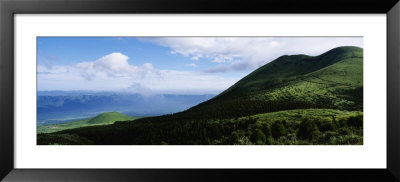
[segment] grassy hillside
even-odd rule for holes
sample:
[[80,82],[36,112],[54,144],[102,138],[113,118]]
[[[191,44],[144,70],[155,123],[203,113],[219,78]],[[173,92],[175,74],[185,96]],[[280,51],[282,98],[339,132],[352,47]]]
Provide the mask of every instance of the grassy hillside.
[[328,109],[300,109],[296,110],[282,111],[270,113],[259,114],[250,116],[219,120],[195,120],[182,122],[180,121],[173,121],[161,123],[152,123],[141,120],[137,120],[134,122],[120,122],[112,125],[102,126],[96,126],[66,130],[51,134],[42,134],[38,135],[38,145],[51,144],[89,144],[112,145],[134,144],[139,145],[158,145],[163,144],[178,145],[193,144],[202,145],[235,144],[240,145],[263,144],[283,145],[306,144],[362,144],[363,140],[362,133],[362,112],[358,111],[343,111]]
[[118,112],[105,112],[107,113],[103,113],[95,117],[90,119],[87,123],[90,124],[110,124],[116,121],[121,121],[132,120],[132,117],[128,116]]
[[[209,100],[182,112],[163,116],[142,118],[133,122],[117,122],[113,125],[88,127],[62,131],[49,135],[38,135],[38,144],[155,144],[362,144],[363,100],[363,49],[356,47],[338,47],[318,56],[295,55],[291,56],[283,56],[257,69],[217,96]],[[80,138],[83,143],[76,142],[68,143],[69,136],[75,139]]]
[[[233,94],[247,94],[244,92],[253,91],[265,90],[278,85],[285,81],[296,79],[296,76],[303,75],[314,72],[323,68],[329,66],[338,62],[344,60],[352,58],[359,58],[362,62],[363,54],[363,50],[360,48],[347,46],[349,47],[339,47],[331,50],[319,56],[295,55],[290,56],[286,55],[282,56],[275,60],[259,68],[248,75],[229,88],[220,95],[221,96],[228,93]],[[361,69],[362,72],[362,66]]]
[[303,55],[287,56],[283,56],[274,61],[263,66],[253,72],[216,97],[191,108],[184,112],[155,118],[147,118],[153,122],[178,119],[182,120],[194,118],[213,119],[223,119],[279,111],[284,110],[314,108],[319,108],[343,110],[362,110],[363,86],[363,64],[362,49],[355,47],[339,47],[321,55],[313,57]]
[[101,125],[105,125],[112,124],[116,121],[131,121],[139,118],[141,117],[134,117],[128,116],[118,112],[105,112],[95,117],[81,120],[68,122],[64,123],[48,125],[42,125],[37,127],[37,133],[49,133],[63,130],[76,128],[90,126]]

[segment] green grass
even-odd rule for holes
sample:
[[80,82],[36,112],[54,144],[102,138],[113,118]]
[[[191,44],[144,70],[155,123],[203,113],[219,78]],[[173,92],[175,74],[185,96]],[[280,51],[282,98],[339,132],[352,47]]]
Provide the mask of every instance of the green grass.
[[356,92],[360,89],[362,94],[363,78],[362,63],[363,63],[361,58],[349,58],[351,59],[346,59],[314,72],[306,74],[303,76],[285,83],[273,89],[267,91],[263,90],[249,94],[251,100],[276,100],[276,101],[289,99],[293,99],[293,101],[301,101],[314,102],[318,99],[322,98],[329,101],[334,108],[346,109],[349,107],[361,104],[356,102],[361,102],[362,95],[357,96],[360,98],[349,99],[348,92]]
[[113,124],[116,121],[128,121],[135,120],[140,118],[142,117],[134,117],[128,116],[118,112],[104,112],[106,113],[102,113],[95,117],[81,120],[68,122],[64,123],[55,124],[47,125],[42,125],[37,127],[37,133],[50,133],[64,130],[69,129],[84,127],[88,126],[105,125]]
[[[259,68],[248,75],[220,94],[221,96],[225,93],[234,92],[255,91],[264,90],[269,87],[280,84],[284,82],[289,80],[294,79],[298,76],[305,75],[328,67],[341,61],[352,58],[360,58],[362,62],[363,54],[363,49],[356,47],[346,46],[344,47],[339,47],[331,50],[321,55],[317,56],[296,55],[286,56],[288,55],[282,56],[275,60]],[[362,65],[359,69],[362,71]],[[358,65],[360,63],[355,63]]]
[[[111,124],[116,121],[125,121],[134,119],[133,117],[125,115],[121,113],[117,112],[105,112],[87,121],[88,124]],[[137,120],[137,117],[136,118]]]
[[[345,111],[330,109],[297,109],[295,110],[288,110],[269,113],[259,114],[257,114],[249,117],[256,119],[258,123],[269,123],[273,122],[277,120],[284,120],[292,122],[298,124],[305,119],[316,120],[323,120],[332,121],[332,117],[335,117],[336,120],[339,120],[346,119],[353,116],[361,115],[364,113],[360,111]],[[240,117],[239,120],[242,119],[247,119],[248,117]]]

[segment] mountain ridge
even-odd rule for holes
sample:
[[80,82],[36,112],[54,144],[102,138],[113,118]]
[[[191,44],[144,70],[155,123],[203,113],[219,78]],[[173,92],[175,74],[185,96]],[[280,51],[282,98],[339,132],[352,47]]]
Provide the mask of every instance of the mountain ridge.
[[[284,77],[293,76],[309,73],[330,65],[335,63],[340,60],[347,58],[350,58],[349,51],[353,57],[359,57],[355,55],[354,56],[354,52],[358,52],[363,50],[361,48],[353,46],[344,46],[335,48],[334,48],[324,53],[317,56],[310,56],[302,54],[294,55],[283,55],[259,68],[254,71],[237,82],[232,86],[217,96],[217,97],[222,94],[228,92],[236,87],[237,87],[245,82],[254,82],[260,79],[258,78],[253,78],[258,74],[262,74],[262,76],[275,78],[277,76],[273,74],[267,74],[271,72],[275,73],[273,69],[278,69],[280,74],[283,72],[280,70],[288,70],[287,64],[293,64],[296,66],[309,67],[308,70],[299,70],[299,72],[292,73],[289,71],[284,72],[289,74],[284,75]],[[318,65],[317,67],[313,66],[314,62],[318,62],[322,60],[327,60],[325,59],[329,58],[330,62],[325,63],[322,65]],[[279,68],[279,66],[285,66],[285,68]],[[298,62],[299,59],[304,59],[300,62]],[[280,65],[279,62],[283,62]],[[267,72],[266,74],[263,72]],[[362,58],[362,51],[361,55]]]
[[[241,107],[240,102],[244,103],[246,99],[251,99],[255,102],[247,105],[262,105],[266,102],[273,102],[275,99],[268,99],[270,100],[249,98],[249,95],[259,92],[264,93],[270,92],[274,89],[285,88],[285,84],[290,84],[298,82],[313,82],[314,77],[309,75],[312,73],[347,60],[346,64],[350,64],[351,61],[356,60],[357,74],[361,78],[353,78],[362,81],[362,53],[363,49],[358,47],[348,46],[335,48],[318,56],[283,56],[257,69],[214,98],[199,104],[187,110],[188,111],[194,111],[200,108],[209,107],[214,104],[214,108],[221,107],[227,107],[227,109],[232,110],[229,115],[240,116],[233,113],[238,111],[236,107]],[[318,108],[318,103],[310,101],[311,102],[303,102],[300,100],[287,101],[291,98],[286,98],[284,102],[297,102],[299,103],[294,103],[289,106],[280,106],[274,109],[253,108],[260,111],[249,112],[248,114],[254,114],[261,113],[261,111],[277,111],[283,109],[295,109]],[[274,68],[279,70],[278,74],[283,74],[285,77],[280,77],[272,72],[272,77],[270,72],[262,73],[271,70],[277,62],[280,64]],[[287,70],[288,64],[284,64],[289,60],[286,58],[291,58],[291,70],[285,72],[294,72],[297,74],[288,74],[280,70]],[[304,67],[308,61],[308,66],[314,66],[305,71]],[[347,77],[341,77],[335,74],[332,78],[340,77],[340,79],[345,80]],[[330,107],[323,107],[321,108],[338,109],[344,109],[332,106]],[[270,103],[270,105],[283,105],[280,103]],[[293,67],[293,65],[301,65],[303,62],[303,66],[297,67]],[[342,67],[341,69],[345,70],[351,68]],[[316,60],[317,62],[323,65],[315,65]],[[302,58],[299,60],[294,60],[294,58]],[[213,113],[212,109],[207,112]],[[203,111],[200,115],[206,114]],[[297,106],[295,105],[303,105],[303,107]],[[350,109],[351,110],[360,110],[358,109]],[[283,69],[279,69],[281,67],[285,67]],[[325,85],[329,83],[321,83]],[[353,106],[357,108],[361,106]],[[229,107],[233,105],[235,107]],[[249,82],[254,82],[250,84]]]

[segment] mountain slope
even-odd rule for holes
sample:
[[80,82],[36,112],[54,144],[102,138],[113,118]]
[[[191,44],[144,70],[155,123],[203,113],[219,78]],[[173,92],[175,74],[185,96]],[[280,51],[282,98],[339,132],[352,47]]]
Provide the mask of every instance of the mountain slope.
[[[303,55],[283,56],[261,67],[239,81],[231,87],[214,98],[202,103],[183,112],[167,116],[180,119],[191,118],[230,118],[277,111],[294,109],[321,108],[345,110],[362,110],[362,90],[363,78],[362,74],[363,62],[363,49],[356,47],[340,47],[331,50],[319,56],[312,57]],[[151,121],[164,120],[165,116],[152,118]]]
[[101,124],[113,122],[118,121],[124,121],[132,119],[132,117],[125,115],[119,112],[105,112],[87,121],[89,122],[86,123],[93,124]]
[[319,56],[295,55],[290,56],[286,55],[282,56],[275,60],[259,68],[248,75],[236,83],[221,94],[221,95],[234,92],[238,92],[243,93],[247,91],[262,90],[291,79],[295,79],[297,75],[302,75],[316,71],[320,69],[336,63],[342,60],[353,58],[363,58],[363,53],[361,48],[355,47],[338,47],[327,52]]

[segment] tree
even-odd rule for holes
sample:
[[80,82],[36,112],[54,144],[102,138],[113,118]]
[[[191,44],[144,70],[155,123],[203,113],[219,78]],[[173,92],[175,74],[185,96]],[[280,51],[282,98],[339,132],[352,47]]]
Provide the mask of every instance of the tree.
[[266,142],[266,137],[264,133],[262,132],[263,131],[257,128],[252,134],[250,138],[251,141],[256,144],[260,145],[264,145]]
[[265,123],[261,124],[261,129],[267,138],[268,138],[272,137],[272,133],[270,125],[269,125]]
[[286,129],[285,125],[283,123],[285,122],[280,121],[276,121],[272,124],[271,128],[272,134],[272,136],[276,139],[282,136],[285,136],[287,132]]
[[347,122],[348,126],[352,126],[358,128],[362,127],[363,125],[363,116],[361,115],[357,115],[359,116],[353,116],[349,118],[348,118]]
[[302,139],[312,139],[320,134],[318,126],[314,120],[310,120],[304,119],[300,124],[299,126],[298,137]]

